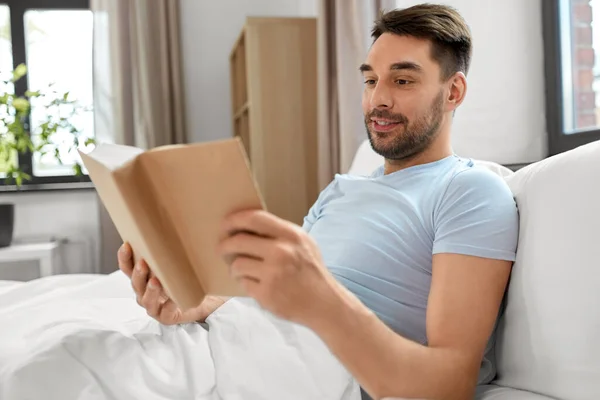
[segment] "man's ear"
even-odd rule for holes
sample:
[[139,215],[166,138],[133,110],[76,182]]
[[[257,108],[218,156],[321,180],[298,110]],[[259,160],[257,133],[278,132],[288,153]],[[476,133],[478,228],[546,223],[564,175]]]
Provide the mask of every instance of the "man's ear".
[[455,111],[462,103],[466,95],[467,89],[467,85],[466,76],[461,72],[457,72],[448,80],[449,86],[449,93],[447,99],[448,111]]

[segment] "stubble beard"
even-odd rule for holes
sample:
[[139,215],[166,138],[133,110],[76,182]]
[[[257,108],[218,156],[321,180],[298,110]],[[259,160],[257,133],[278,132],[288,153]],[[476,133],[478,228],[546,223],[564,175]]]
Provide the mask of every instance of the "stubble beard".
[[[374,110],[365,117],[365,125],[370,143],[374,151],[386,159],[391,160],[403,160],[410,159],[424,152],[432,143],[436,138],[439,132],[443,117],[443,92],[440,92],[435,98],[429,111],[420,116],[417,120],[411,123],[403,114],[394,114],[385,110]],[[385,132],[372,132],[369,126],[372,117],[378,117],[399,122],[399,125],[393,131]]]

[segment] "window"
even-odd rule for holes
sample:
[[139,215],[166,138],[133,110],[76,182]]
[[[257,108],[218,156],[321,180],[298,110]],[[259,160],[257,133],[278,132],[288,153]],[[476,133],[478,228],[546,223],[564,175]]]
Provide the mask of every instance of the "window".
[[549,151],[551,156],[596,140],[600,140],[600,0],[542,0],[546,87],[546,108]]
[[[89,9],[89,0],[0,0],[0,77],[20,64],[27,64],[27,75],[11,88],[16,95],[24,95],[27,90],[38,90],[52,84],[52,89],[59,93],[69,92],[69,99],[76,99],[85,110],[73,116],[61,108],[54,117],[58,119],[68,115],[69,121],[87,136],[93,136],[93,113],[91,109],[93,99],[92,78],[92,40],[93,18],[92,13]],[[55,153],[42,155],[38,153],[17,155],[19,167],[32,176],[31,181],[25,181],[24,184],[34,184],[80,182],[83,178],[74,176],[73,167],[76,155],[68,152],[68,141],[72,141],[73,136],[68,129],[59,130],[57,138],[66,142],[58,145]],[[31,98],[31,113],[29,122],[34,142],[37,140],[36,133],[40,131],[40,122],[46,115],[46,108],[40,106],[40,99]],[[6,170],[6,166],[0,164],[0,173]],[[60,162],[56,159],[55,154],[59,155]]]
[[[4,4],[0,4],[0,74],[4,71],[10,71],[13,67],[12,50],[10,26],[10,20],[9,7]],[[4,86],[3,79],[0,79],[0,91],[4,92],[7,91],[14,93],[14,88],[11,84],[9,87]],[[5,175],[8,165],[3,158],[0,158],[0,174]],[[17,155],[15,152],[10,162],[15,163],[16,161]],[[4,110],[0,109],[0,113]]]

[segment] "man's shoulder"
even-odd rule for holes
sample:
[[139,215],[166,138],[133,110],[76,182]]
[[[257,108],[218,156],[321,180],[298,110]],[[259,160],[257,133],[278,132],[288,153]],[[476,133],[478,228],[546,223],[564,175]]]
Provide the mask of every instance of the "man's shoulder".
[[514,203],[514,199],[511,191],[504,178],[486,167],[475,164],[456,169],[447,183],[445,193],[447,197],[453,194],[465,195],[464,200],[483,199]]
[[485,167],[474,164],[463,168],[457,169],[446,183],[446,187],[437,205],[438,222],[450,218],[470,223],[475,219],[480,219],[484,222],[491,224],[497,223],[504,224],[514,224],[518,215],[517,205],[510,188],[503,177]]

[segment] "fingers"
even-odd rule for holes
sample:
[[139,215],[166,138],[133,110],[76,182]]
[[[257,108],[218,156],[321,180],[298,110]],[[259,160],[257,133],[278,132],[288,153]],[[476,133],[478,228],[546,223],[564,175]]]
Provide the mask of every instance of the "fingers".
[[260,259],[265,259],[272,246],[273,239],[262,237],[249,233],[238,233],[225,239],[220,243],[218,251],[227,261],[229,263],[233,262],[236,257],[242,256]]
[[231,274],[234,279],[239,282],[246,294],[252,297],[255,297],[260,287],[259,273],[261,269],[261,261],[246,257],[239,257],[231,264]]
[[253,279],[248,278],[244,278],[239,280],[241,286],[245,293],[249,296],[255,298],[255,299],[260,297],[261,291],[261,283]]
[[146,290],[147,283],[149,278],[149,268],[144,260],[140,260],[136,265],[131,276],[131,280],[132,286],[136,294],[140,298],[142,298]]
[[268,212],[263,210],[249,210],[235,213],[228,216],[223,220],[221,236],[223,238],[233,235],[239,232],[251,232],[261,236],[273,238],[279,238],[291,240],[296,240],[298,236],[298,231],[299,227]]
[[118,252],[119,267],[125,274],[131,278],[131,284],[136,295],[136,300],[141,307],[145,308],[149,316],[153,317],[160,322],[171,324],[176,322],[178,309],[174,302],[169,299],[162,287],[159,281],[150,270],[146,262],[142,258],[133,266],[133,254],[129,244],[125,243],[121,247]]
[[119,249],[117,256],[119,268],[129,277],[131,277],[133,270],[134,266],[133,261],[133,253],[131,247],[128,243],[124,243]]
[[147,309],[147,314],[163,324],[171,325],[179,322],[181,314],[177,306],[166,294],[157,278],[150,278],[147,289],[141,304]]
[[238,281],[243,280],[248,280],[252,281],[256,283],[260,282],[260,273],[263,268],[261,268],[262,264],[260,260],[242,256],[236,258],[231,265],[231,276]]
[[173,324],[178,322],[178,312],[179,310],[176,304],[172,300],[168,299],[161,307],[159,313],[155,318],[159,321],[163,321],[163,323],[168,324]]
[[159,282],[156,278],[151,278],[148,283],[145,293],[143,295],[141,302],[143,307],[146,308],[148,314],[156,319],[161,313],[161,309],[168,299],[165,295]]

